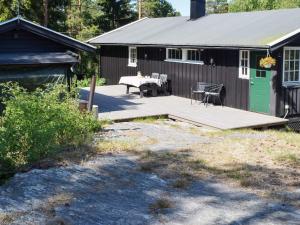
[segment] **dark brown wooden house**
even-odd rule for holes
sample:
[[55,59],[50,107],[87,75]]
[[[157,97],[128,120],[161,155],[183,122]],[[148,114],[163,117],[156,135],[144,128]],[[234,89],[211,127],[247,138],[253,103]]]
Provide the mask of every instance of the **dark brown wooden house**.
[[79,62],[79,57],[78,53],[81,51],[91,52],[95,52],[95,47],[77,40],[39,25],[31,22],[20,17],[17,17],[10,20],[0,23],[0,82],[7,81],[16,81],[21,82],[26,86],[37,86],[42,83],[49,82],[56,80],[60,77],[63,78],[70,73],[70,68]]
[[[168,74],[172,89],[172,94],[189,98],[191,86],[198,81],[225,84],[224,102],[226,106],[283,117],[287,112],[291,117],[300,113],[300,8],[268,11],[204,15],[205,0],[191,0],[191,17],[145,18],[89,40],[88,43],[97,46],[100,50],[101,61],[100,66],[101,75],[106,78],[108,84],[117,84],[121,76],[136,75],[138,70],[148,75],[154,72]],[[276,59],[276,65],[271,68],[262,68],[259,61],[269,55]]]

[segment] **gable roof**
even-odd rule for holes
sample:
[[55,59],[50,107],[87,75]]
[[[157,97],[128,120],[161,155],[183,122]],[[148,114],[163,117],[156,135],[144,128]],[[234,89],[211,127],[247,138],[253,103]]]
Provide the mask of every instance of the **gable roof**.
[[15,17],[15,18],[0,23],[0,34],[7,31],[17,28],[21,28],[28,31],[56,42],[60,43],[67,46],[74,48],[78,50],[90,52],[94,52],[96,48],[93,46],[86,43],[81,42],[75,39],[68,36],[55,31],[37,24],[29,21],[21,17]]
[[213,14],[202,17],[196,20],[191,20],[187,17],[148,18],[143,19],[97,37],[88,40],[88,43],[95,45],[112,45],[116,44],[127,45],[147,45],[170,46],[191,46],[230,48],[254,48],[263,49],[277,47],[286,40],[300,34],[300,8],[294,9],[275,10],[250,12],[219,14]]

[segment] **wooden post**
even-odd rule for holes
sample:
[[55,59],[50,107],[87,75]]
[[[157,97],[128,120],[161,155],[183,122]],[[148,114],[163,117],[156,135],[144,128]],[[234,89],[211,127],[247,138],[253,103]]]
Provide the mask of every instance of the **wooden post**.
[[90,90],[88,102],[88,111],[90,112],[92,111],[94,96],[96,84],[96,75],[93,75],[92,78],[90,86]]

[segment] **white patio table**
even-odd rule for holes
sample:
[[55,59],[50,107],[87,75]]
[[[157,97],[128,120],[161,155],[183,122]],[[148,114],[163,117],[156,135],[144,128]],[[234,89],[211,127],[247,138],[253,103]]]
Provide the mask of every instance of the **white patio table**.
[[135,87],[140,89],[140,96],[143,97],[143,91],[146,90],[151,90],[152,94],[152,96],[157,96],[157,88],[161,86],[161,81],[162,80],[149,77],[137,76],[124,76],[120,78],[119,84],[128,86],[127,87],[126,94],[129,94],[129,88],[131,87]]

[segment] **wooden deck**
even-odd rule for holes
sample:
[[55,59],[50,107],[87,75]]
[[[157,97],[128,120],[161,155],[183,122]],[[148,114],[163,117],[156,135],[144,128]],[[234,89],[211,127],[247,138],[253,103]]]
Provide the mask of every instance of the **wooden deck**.
[[[251,128],[263,128],[287,124],[287,120],[275,117],[226,107],[209,105],[208,107],[198,103],[191,105],[189,99],[173,96],[149,97],[140,98],[137,93],[132,93],[126,96],[126,86],[114,85],[110,86],[97,87],[95,97],[94,104],[98,105],[100,113],[99,114],[100,119],[107,119],[115,121],[124,121],[136,118],[154,116],[166,115],[171,118],[181,120],[192,123],[199,126],[203,125],[225,130],[228,129]],[[83,98],[86,98],[88,94],[88,89],[83,89],[82,94]],[[131,92],[136,90],[131,89]]]

